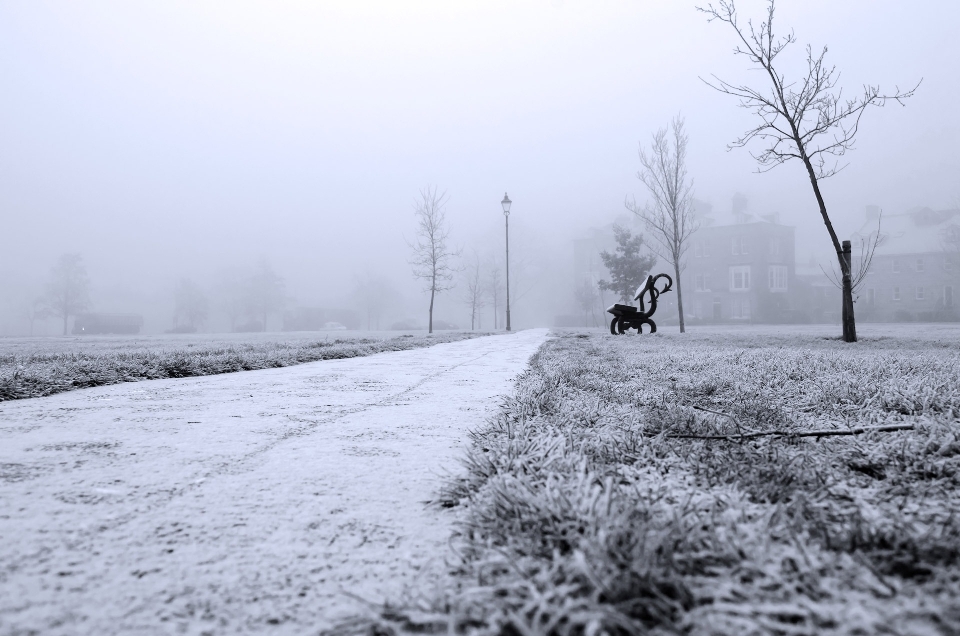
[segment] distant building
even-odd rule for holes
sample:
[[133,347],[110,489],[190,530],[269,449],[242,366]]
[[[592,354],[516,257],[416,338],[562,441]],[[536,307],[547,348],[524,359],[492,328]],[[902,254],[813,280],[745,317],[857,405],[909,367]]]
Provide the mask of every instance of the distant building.
[[718,223],[709,207],[700,203],[694,208],[701,226],[690,238],[690,246],[686,254],[686,268],[682,276],[682,284],[685,315],[702,322],[790,322],[810,319],[796,306],[795,247],[795,228],[780,223],[778,214],[755,216],[746,212],[746,198],[738,194],[733,201],[730,222]]
[[[857,292],[856,316],[860,321],[959,321],[957,292],[960,287],[960,209],[937,211],[924,207],[894,215],[883,215],[880,225],[880,238],[868,273]],[[879,208],[868,205],[866,223],[853,238],[855,272],[863,246],[871,244],[877,230]]]
[[75,316],[72,333],[80,335],[115,334],[138,334],[144,321],[142,316],[137,314],[119,314],[89,313]]

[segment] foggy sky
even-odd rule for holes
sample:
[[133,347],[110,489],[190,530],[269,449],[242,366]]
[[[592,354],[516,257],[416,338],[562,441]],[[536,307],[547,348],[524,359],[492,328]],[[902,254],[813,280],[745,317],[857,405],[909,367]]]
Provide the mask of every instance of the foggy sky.
[[[82,251],[95,285],[171,287],[181,275],[206,281],[219,268],[267,256],[301,303],[322,302],[348,292],[355,271],[382,271],[412,289],[405,238],[413,237],[412,199],[428,183],[448,192],[453,239],[465,248],[496,246],[504,221],[499,202],[506,190],[514,202],[510,224],[519,244],[555,243],[624,213],[624,196],[646,197],[637,178],[637,145],[679,111],[686,117],[696,195],[723,212],[736,191],[749,196],[751,213],[780,212],[784,222],[798,226],[798,259],[829,245],[801,165],[792,163],[760,176],[748,152],[725,147],[753,121],[731,98],[712,91],[697,78],[715,73],[724,79],[762,81],[731,53],[735,34],[725,24],[708,24],[691,2],[535,0],[524,2],[124,2],[1,1],[0,6],[0,295],[19,281],[42,281],[60,252]],[[892,89],[924,82],[907,106],[868,110],[847,169],[826,183],[823,190],[840,235],[859,229],[867,203],[896,214],[916,205],[947,207],[960,193],[960,126],[957,122],[960,5],[946,0],[908,3],[889,0],[780,0],[777,23],[797,34],[790,68],[802,70],[804,44],[829,45],[828,59],[842,71],[842,84],[855,93],[865,81]],[[740,15],[761,17],[763,3],[739,1]]]

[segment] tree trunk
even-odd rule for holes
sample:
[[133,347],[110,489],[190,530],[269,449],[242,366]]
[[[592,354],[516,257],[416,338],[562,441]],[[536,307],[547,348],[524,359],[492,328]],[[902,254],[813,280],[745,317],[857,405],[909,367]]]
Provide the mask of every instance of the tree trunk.
[[65,337],[68,333],[68,319],[69,315],[68,312],[64,311],[63,316],[63,334]]
[[429,334],[432,334],[433,328],[433,321],[432,317],[434,306],[435,286],[431,286],[431,294],[429,310],[428,331]]
[[842,318],[843,340],[846,342],[857,342],[854,312],[852,281],[851,252],[851,245],[850,241],[846,240],[842,244],[842,250],[840,255],[842,275]]
[[685,329],[684,314],[683,310],[681,288],[679,264],[677,259],[674,264],[676,287],[678,303],[679,321],[680,333],[685,333]]

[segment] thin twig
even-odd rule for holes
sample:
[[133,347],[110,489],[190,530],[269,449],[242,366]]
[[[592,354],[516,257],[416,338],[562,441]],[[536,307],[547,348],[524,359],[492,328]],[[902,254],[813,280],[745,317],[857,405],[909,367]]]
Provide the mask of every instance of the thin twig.
[[[702,411],[717,415],[728,418],[733,422],[737,430],[738,434],[742,437],[743,433],[742,429],[737,419],[733,416],[724,412],[716,411],[692,404],[693,409]],[[748,428],[746,430],[752,433],[757,432]]]
[[680,434],[668,435],[667,438],[688,439],[721,440],[734,440],[749,439],[767,436],[800,437],[817,437],[855,435],[871,432],[889,432],[905,430],[914,430],[915,425],[888,425],[876,427],[861,427],[843,430],[824,430],[797,432],[780,430],[748,433],[735,435],[704,435]]

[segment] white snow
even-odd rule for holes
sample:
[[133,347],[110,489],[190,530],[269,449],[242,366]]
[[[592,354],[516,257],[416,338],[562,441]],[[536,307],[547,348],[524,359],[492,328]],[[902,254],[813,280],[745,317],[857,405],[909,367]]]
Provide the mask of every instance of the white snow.
[[546,330],[532,330],[374,356],[209,377],[122,384],[0,404],[0,634],[227,633],[316,633],[337,618],[363,608],[351,594],[375,602],[398,597],[406,586],[440,583],[454,513],[424,506],[436,494],[443,471],[454,470],[468,430],[481,425],[546,336]]

